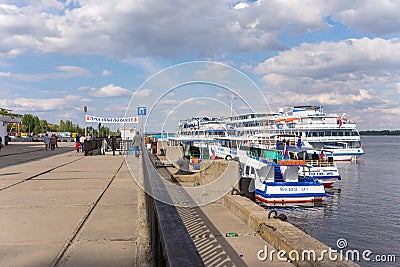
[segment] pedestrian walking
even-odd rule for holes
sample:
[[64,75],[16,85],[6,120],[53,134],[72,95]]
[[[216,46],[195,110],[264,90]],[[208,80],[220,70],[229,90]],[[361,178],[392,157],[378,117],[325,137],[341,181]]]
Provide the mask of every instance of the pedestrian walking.
[[45,150],[47,151],[50,143],[50,138],[47,133],[46,133],[44,137]]
[[75,142],[78,142],[78,144],[80,139],[80,135],[78,132],[75,137]]
[[2,138],[0,135],[0,152],[2,147],[3,147]]
[[141,140],[141,139],[140,135],[138,131],[137,130],[134,136],[131,144],[133,148],[133,152],[135,155],[135,157],[139,157],[139,148]]
[[80,143],[79,142],[75,142],[75,146],[77,153],[79,153],[80,147]]
[[81,151],[82,153],[84,150],[84,143],[86,139],[86,137],[82,135],[83,136],[80,136],[79,140]]
[[50,137],[50,142],[51,150],[54,150],[56,146],[57,140],[54,133],[53,135],[52,133],[51,139]]

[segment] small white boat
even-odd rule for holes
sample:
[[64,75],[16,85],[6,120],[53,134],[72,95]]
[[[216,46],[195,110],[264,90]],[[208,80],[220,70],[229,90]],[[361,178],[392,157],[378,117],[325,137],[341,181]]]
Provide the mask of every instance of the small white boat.
[[267,205],[303,204],[301,203],[320,202],[324,201],[326,194],[323,184],[313,179],[307,179],[299,180],[298,171],[298,166],[294,165],[282,165],[272,162],[267,162],[265,163],[248,156],[245,151],[238,151],[239,159],[241,167],[241,174],[243,178],[250,178],[254,180],[255,199]]
[[325,144],[323,147],[324,150],[329,150],[335,161],[354,161],[360,156],[364,154],[365,154],[365,152],[362,147],[363,146],[355,147],[349,147],[347,143],[343,142],[334,142],[336,143],[329,144]]

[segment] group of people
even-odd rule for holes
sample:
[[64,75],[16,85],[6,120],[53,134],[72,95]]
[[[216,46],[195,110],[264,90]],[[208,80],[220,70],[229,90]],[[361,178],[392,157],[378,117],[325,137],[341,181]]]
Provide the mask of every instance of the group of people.
[[75,148],[78,154],[81,150],[82,153],[84,150],[84,142],[86,138],[85,136],[81,135],[78,133],[75,137]]
[[49,148],[49,146],[51,150],[55,150],[53,149],[58,148],[58,142],[57,144],[58,138],[55,134],[53,134],[50,136],[46,133],[44,137],[45,150],[47,151]]

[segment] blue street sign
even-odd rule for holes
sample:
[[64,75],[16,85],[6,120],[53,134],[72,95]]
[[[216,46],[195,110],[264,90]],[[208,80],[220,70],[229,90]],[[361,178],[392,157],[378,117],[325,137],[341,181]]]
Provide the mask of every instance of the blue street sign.
[[138,107],[138,113],[139,117],[141,115],[146,115],[146,107]]

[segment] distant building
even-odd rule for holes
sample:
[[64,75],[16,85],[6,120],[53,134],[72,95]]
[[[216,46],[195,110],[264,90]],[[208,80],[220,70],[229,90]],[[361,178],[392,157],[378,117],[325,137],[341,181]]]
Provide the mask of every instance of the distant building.
[[21,118],[17,116],[8,115],[4,115],[0,114],[0,135],[3,141],[3,144],[5,144],[5,136],[7,136],[7,123],[21,123]]
[[132,140],[137,130],[136,128],[120,128],[121,136],[123,140]]

